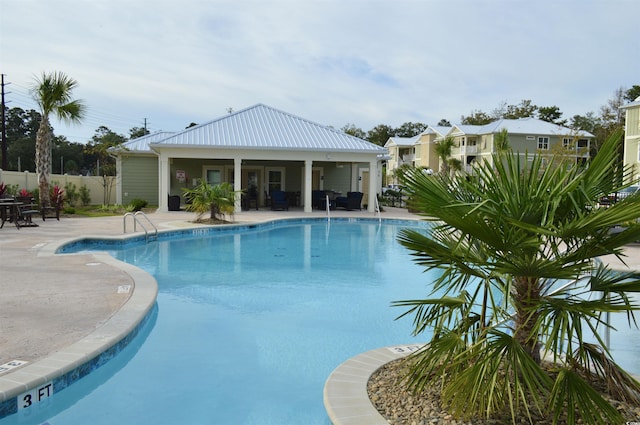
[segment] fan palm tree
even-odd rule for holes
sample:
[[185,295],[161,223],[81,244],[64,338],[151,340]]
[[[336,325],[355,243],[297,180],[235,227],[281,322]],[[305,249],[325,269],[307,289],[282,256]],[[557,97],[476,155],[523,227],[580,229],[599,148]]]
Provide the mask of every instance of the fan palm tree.
[[[623,257],[623,245],[640,239],[640,194],[634,194],[608,208],[597,208],[598,198],[631,184],[630,168],[622,167],[625,185],[617,177],[617,151],[622,132],[616,132],[586,168],[553,166],[538,156],[528,163],[509,150],[494,155],[492,165],[487,161],[476,165],[472,176],[426,175],[419,172],[408,172],[402,177],[413,207],[434,224],[428,233],[406,228],[399,234],[399,242],[412,251],[418,265],[442,271],[429,299],[400,301],[393,304],[409,308],[403,315],[414,316],[414,334],[433,331],[429,345],[415,356],[408,379],[417,392],[429,384],[435,375],[446,376],[442,389],[442,400],[452,413],[462,417],[483,416],[509,411],[514,421],[519,409],[525,409],[531,421],[530,404],[542,414],[551,413],[555,423],[562,417],[576,424],[578,411],[583,422],[592,424],[623,423],[621,415],[595,388],[594,380],[603,379],[611,393],[626,401],[639,402],[640,384],[616,364],[598,332],[609,325],[604,318],[608,312],[624,312],[635,323],[633,312],[640,308],[627,294],[640,291],[640,280],[632,274],[615,272],[593,259],[608,253]],[[622,232],[612,233],[610,229],[618,223],[630,223]],[[594,333],[593,342],[588,342],[590,333]]]
[[227,182],[222,183],[218,185],[210,185],[203,179],[198,185],[192,189],[183,189],[185,195],[191,202],[186,208],[199,214],[197,219],[200,220],[205,213],[210,212],[210,219],[215,220],[221,219],[221,215],[233,214],[235,206],[235,201],[237,193],[233,190],[233,186]]
[[85,107],[81,100],[72,100],[72,91],[77,85],[76,81],[61,72],[55,72],[48,74],[43,72],[40,78],[36,78],[30,94],[39,106],[42,118],[36,137],[36,152],[35,157],[36,173],[38,177],[39,191],[39,199],[41,210],[50,206],[49,191],[50,184],[49,180],[51,171],[51,151],[52,131],[49,118],[50,114],[54,113],[58,119],[68,123],[79,123],[84,116]]

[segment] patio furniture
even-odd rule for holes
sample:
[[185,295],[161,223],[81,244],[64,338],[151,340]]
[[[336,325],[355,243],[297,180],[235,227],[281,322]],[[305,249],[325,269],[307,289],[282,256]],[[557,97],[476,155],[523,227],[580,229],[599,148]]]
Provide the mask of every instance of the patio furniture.
[[343,208],[350,211],[356,209],[361,210],[361,203],[363,196],[363,192],[348,192],[346,197],[340,196],[335,198],[336,208]]
[[256,187],[250,187],[247,191],[242,198],[242,206],[244,210],[248,210],[254,207],[258,211],[258,195]]
[[312,207],[318,209],[322,209],[325,204],[324,200],[326,195],[325,191],[321,190],[313,190],[312,193]]
[[271,191],[271,210],[289,210],[289,204],[286,193],[283,191]]
[[16,199],[16,203],[20,205],[17,206],[17,216],[15,217],[17,225],[20,227],[38,227],[37,223],[33,223],[32,217],[36,214],[44,214],[38,207],[33,198],[29,197],[18,196]]
[[2,198],[0,201],[0,217],[1,221],[0,228],[3,228],[6,221],[13,222],[18,229],[21,228],[17,219],[16,219],[19,215],[19,208],[21,204],[17,202],[14,198]]

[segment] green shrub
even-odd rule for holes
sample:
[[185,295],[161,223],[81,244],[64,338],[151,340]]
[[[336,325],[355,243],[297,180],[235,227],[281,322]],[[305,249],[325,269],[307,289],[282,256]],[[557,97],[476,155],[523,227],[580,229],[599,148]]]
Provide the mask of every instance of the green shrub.
[[66,183],[64,189],[66,193],[65,201],[66,200],[68,205],[72,207],[76,205],[79,195],[77,190],[77,186],[73,183],[68,182],[67,185]]
[[149,203],[147,201],[142,199],[137,198],[132,200],[129,204],[127,208],[127,210],[131,209],[133,212],[139,211],[146,207]]
[[83,206],[86,206],[90,204],[91,200],[90,192],[86,185],[84,183],[79,189],[79,197],[81,202]]

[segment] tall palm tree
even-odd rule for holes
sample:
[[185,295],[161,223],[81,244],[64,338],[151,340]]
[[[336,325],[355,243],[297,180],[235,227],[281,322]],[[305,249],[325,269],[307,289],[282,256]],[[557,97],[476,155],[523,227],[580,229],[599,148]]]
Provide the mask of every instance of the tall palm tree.
[[460,160],[456,158],[452,158],[452,152],[455,145],[455,139],[451,136],[446,136],[443,140],[437,143],[435,147],[435,152],[438,156],[440,160],[440,172],[447,175],[452,171],[450,170],[458,171],[462,169],[462,164]]
[[49,180],[51,171],[51,150],[52,132],[49,117],[53,113],[61,120],[68,123],[79,123],[84,116],[85,107],[81,100],[72,100],[72,91],[77,85],[76,81],[61,72],[55,72],[48,74],[43,72],[40,78],[36,78],[31,90],[32,96],[40,108],[42,119],[36,137],[36,153],[35,162],[39,188],[39,201],[42,209],[50,206],[49,191],[50,184]]
[[[587,168],[546,166],[539,155],[528,163],[510,150],[494,155],[492,165],[487,161],[477,165],[472,176],[441,174],[427,177],[421,172],[405,173],[403,181],[413,207],[434,224],[429,233],[406,229],[399,234],[399,242],[412,251],[418,265],[443,272],[434,284],[432,298],[395,302],[397,306],[410,307],[403,315],[414,315],[415,334],[429,330],[433,332],[429,346],[415,356],[409,380],[417,391],[428,385],[433,375],[446,375],[442,389],[442,400],[452,413],[464,417],[510,412],[515,423],[515,412],[532,404],[543,414],[551,412],[555,422],[565,415],[570,423],[576,423],[578,411],[586,424],[624,423],[619,412],[595,390],[593,381],[603,379],[613,394],[636,403],[640,403],[640,384],[616,364],[598,332],[608,325],[604,317],[607,312],[625,312],[634,323],[633,312],[640,309],[628,296],[627,292],[640,292],[640,279],[630,274],[615,273],[593,259],[606,254],[623,255],[623,245],[640,239],[640,194],[634,194],[608,208],[597,208],[599,198],[631,184],[631,168],[617,166],[617,150],[621,137],[620,131],[612,136]],[[622,232],[612,234],[611,227],[621,222],[629,225]],[[626,184],[618,183],[616,168],[621,168]],[[587,342],[586,334],[595,333],[595,343]],[[542,360],[551,358],[552,372]],[[563,286],[568,282],[576,283],[570,289]]]

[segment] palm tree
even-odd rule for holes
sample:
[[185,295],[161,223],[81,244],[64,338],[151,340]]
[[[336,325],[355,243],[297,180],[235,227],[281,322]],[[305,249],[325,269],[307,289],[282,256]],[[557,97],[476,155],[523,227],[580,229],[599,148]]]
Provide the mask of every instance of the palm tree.
[[[539,155],[530,162],[519,160],[519,155],[509,151],[494,155],[492,165],[487,161],[476,165],[473,176],[425,175],[419,172],[404,173],[404,183],[413,207],[434,223],[429,233],[405,228],[399,235],[399,242],[412,251],[418,265],[442,271],[429,299],[400,301],[393,304],[410,308],[402,316],[413,315],[416,335],[428,330],[433,332],[429,345],[415,356],[408,379],[417,392],[430,383],[434,374],[446,376],[442,388],[442,400],[452,413],[461,417],[488,416],[508,410],[514,421],[518,411],[531,405],[544,414],[551,412],[555,423],[564,415],[570,423],[576,423],[578,411],[586,424],[624,423],[619,412],[596,390],[594,381],[604,380],[612,393],[627,401],[640,402],[640,384],[616,364],[598,332],[607,325],[604,315],[609,312],[626,312],[635,323],[633,312],[640,308],[627,296],[627,292],[640,292],[640,280],[633,275],[614,272],[593,259],[606,254],[623,255],[623,245],[640,239],[640,193],[630,196],[608,208],[596,208],[599,198],[631,184],[631,168],[617,166],[617,151],[622,135],[618,132],[612,136],[587,168],[546,166]],[[630,223],[621,233],[611,233],[611,227],[620,223]],[[616,168],[621,168],[626,184],[618,183]],[[588,343],[585,336],[590,332],[596,333],[596,343]],[[575,282],[572,288],[564,288],[565,282]],[[551,367],[542,359],[551,359]]]
[[508,130],[506,128],[502,128],[496,135],[495,133],[494,139],[495,149],[497,153],[503,153],[510,149],[508,134]]
[[462,169],[462,164],[460,160],[455,158],[451,157],[453,148],[455,145],[455,139],[451,136],[446,136],[443,140],[437,143],[435,147],[435,152],[438,156],[440,160],[440,165],[441,167],[440,172],[443,174],[448,174],[452,171],[450,170],[459,171]]
[[77,85],[76,81],[61,72],[55,72],[48,74],[43,72],[40,78],[36,78],[31,90],[32,96],[40,108],[42,119],[36,137],[36,150],[35,163],[39,186],[39,199],[41,210],[50,206],[49,191],[50,184],[49,180],[51,171],[51,149],[52,131],[49,119],[50,113],[55,113],[58,119],[68,123],[79,123],[84,115],[85,105],[79,100],[72,100],[72,91]]
[[221,215],[233,214],[235,206],[235,201],[237,193],[233,190],[233,186],[229,183],[225,182],[218,185],[213,186],[209,184],[203,179],[198,185],[192,189],[183,189],[185,195],[191,202],[186,208],[199,214],[196,220],[200,220],[205,213],[209,212],[211,220],[219,220]]

